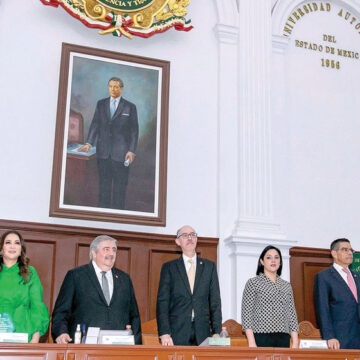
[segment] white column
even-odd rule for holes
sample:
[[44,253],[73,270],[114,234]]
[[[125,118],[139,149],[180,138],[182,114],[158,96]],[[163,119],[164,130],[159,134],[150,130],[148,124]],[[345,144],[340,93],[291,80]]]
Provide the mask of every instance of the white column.
[[231,273],[231,264],[229,260],[229,249],[223,240],[231,234],[237,211],[237,162],[238,164],[237,143],[238,111],[237,113],[238,91],[237,81],[238,75],[238,10],[236,0],[217,0],[216,4],[218,12],[218,23],[215,27],[215,34],[218,41],[218,85],[217,89],[218,99],[218,155],[217,164],[218,202],[217,206],[218,212],[218,235],[220,239],[218,249],[218,267],[220,284],[222,299],[223,321],[233,317],[230,310],[232,305],[231,292],[231,282],[229,276]]
[[238,165],[238,215],[232,235],[227,241],[232,251],[232,258],[234,275],[232,290],[235,303],[233,308],[237,321],[240,321],[242,292],[248,278],[255,276],[257,260],[263,248],[270,244],[277,246],[282,252],[284,263],[284,278],[289,278],[288,263],[288,250],[295,242],[288,241],[279,224],[274,220],[273,207],[271,153],[271,138],[270,124],[271,117],[270,104],[271,60],[271,3],[267,0],[242,0],[238,2],[239,8],[239,73],[238,84],[239,88]]
[[288,206],[288,194],[292,194],[289,185],[289,177],[284,177],[279,174],[287,174],[291,166],[290,138],[292,122],[289,118],[289,113],[287,110],[287,103],[288,93],[286,81],[286,71],[285,54],[290,42],[290,39],[282,36],[272,35],[272,42],[271,95],[271,111],[273,135],[273,155],[276,163],[273,169],[277,172],[277,179],[278,187],[281,182],[281,193],[278,193],[283,209],[284,221],[288,219],[285,211]]
[[237,110],[238,92],[236,79],[238,74],[238,60],[237,53],[238,27],[224,24],[219,24],[215,27],[215,31],[218,41],[219,50],[218,57],[218,162],[218,207],[219,211],[218,222],[219,235],[229,235],[232,229],[234,218],[229,219],[229,214],[236,212],[236,200],[234,203],[234,191],[237,192],[237,186],[236,171],[238,159],[236,148],[237,146],[237,139],[238,115]]

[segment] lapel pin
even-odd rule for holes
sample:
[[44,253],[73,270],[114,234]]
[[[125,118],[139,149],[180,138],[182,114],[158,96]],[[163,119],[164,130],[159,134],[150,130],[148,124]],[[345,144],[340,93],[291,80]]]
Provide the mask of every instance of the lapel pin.
[[116,279],[118,278],[118,275],[115,275]]
[[203,264],[201,260],[200,262],[201,266]]

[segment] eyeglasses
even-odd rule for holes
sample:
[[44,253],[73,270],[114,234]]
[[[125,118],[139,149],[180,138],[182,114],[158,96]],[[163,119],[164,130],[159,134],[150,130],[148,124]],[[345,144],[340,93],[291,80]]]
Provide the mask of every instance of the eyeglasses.
[[355,250],[351,248],[347,248],[343,247],[344,248],[341,248],[337,251],[340,251],[344,253],[349,253],[349,252],[353,254],[355,253]]
[[178,236],[178,238],[183,239],[189,239],[187,238],[196,239],[197,237],[197,233],[193,232],[191,233],[183,233]]

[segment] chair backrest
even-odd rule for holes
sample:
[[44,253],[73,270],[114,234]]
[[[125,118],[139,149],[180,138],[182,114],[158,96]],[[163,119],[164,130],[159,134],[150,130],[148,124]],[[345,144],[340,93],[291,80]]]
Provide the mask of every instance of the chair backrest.
[[68,128],[68,142],[82,143],[84,142],[83,125],[83,118],[81,114],[71,110],[70,112]]
[[309,339],[320,340],[322,339],[321,334],[319,329],[314,327],[312,323],[309,321],[303,320],[305,321],[300,322],[299,325],[299,339]]
[[160,343],[158,335],[158,332],[156,319],[153,319],[148,321],[141,324],[142,334],[142,344],[145,345],[159,345]]
[[228,332],[230,338],[231,337],[246,338],[245,334],[244,334],[242,329],[242,325],[240,324],[236,321],[232,319],[228,319],[221,325],[226,327]]
[[154,319],[144,322],[141,325],[142,333],[145,334],[158,334],[157,323],[155,317]]

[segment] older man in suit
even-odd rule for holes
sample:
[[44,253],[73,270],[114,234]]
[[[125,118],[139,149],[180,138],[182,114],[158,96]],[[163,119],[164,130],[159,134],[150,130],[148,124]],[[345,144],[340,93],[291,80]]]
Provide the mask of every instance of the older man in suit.
[[108,330],[123,330],[130,324],[134,334],[136,344],[141,344],[141,329],[139,313],[132,283],[129,275],[114,267],[116,257],[117,245],[116,240],[106,235],[102,235],[95,238],[90,246],[90,263],[71,270],[67,273],[59,293],[52,316],[52,337],[56,342],[61,344],[71,342],[74,337],[77,323],[87,327],[98,327]]
[[160,277],[157,300],[157,322],[159,335],[162,345],[198,345],[209,336],[219,336],[222,321],[220,293],[216,265],[211,261],[198,257],[196,253],[197,235],[194,229],[187,225],[177,230],[176,243],[182,250],[182,257],[163,264]]
[[88,152],[92,146],[96,145],[96,150],[99,178],[99,200],[98,207],[105,208],[124,209],[126,189],[128,181],[129,171],[129,165],[135,160],[135,153],[138,141],[138,137],[139,129],[136,105],[124,99],[121,95],[124,87],[124,83],[120,78],[112,77],[108,83],[109,97],[98,101],[87,139],[87,143],[78,150]]
[[317,321],[320,328],[323,339],[327,340],[329,349],[360,349],[360,309],[359,305],[360,293],[360,279],[359,274],[349,270],[348,266],[353,262],[353,250],[348,239],[342,238],[333,241],[331,245],[331,252],[334,262],[330,268],[321,271],[316,275],[314,285],[314,298]]

